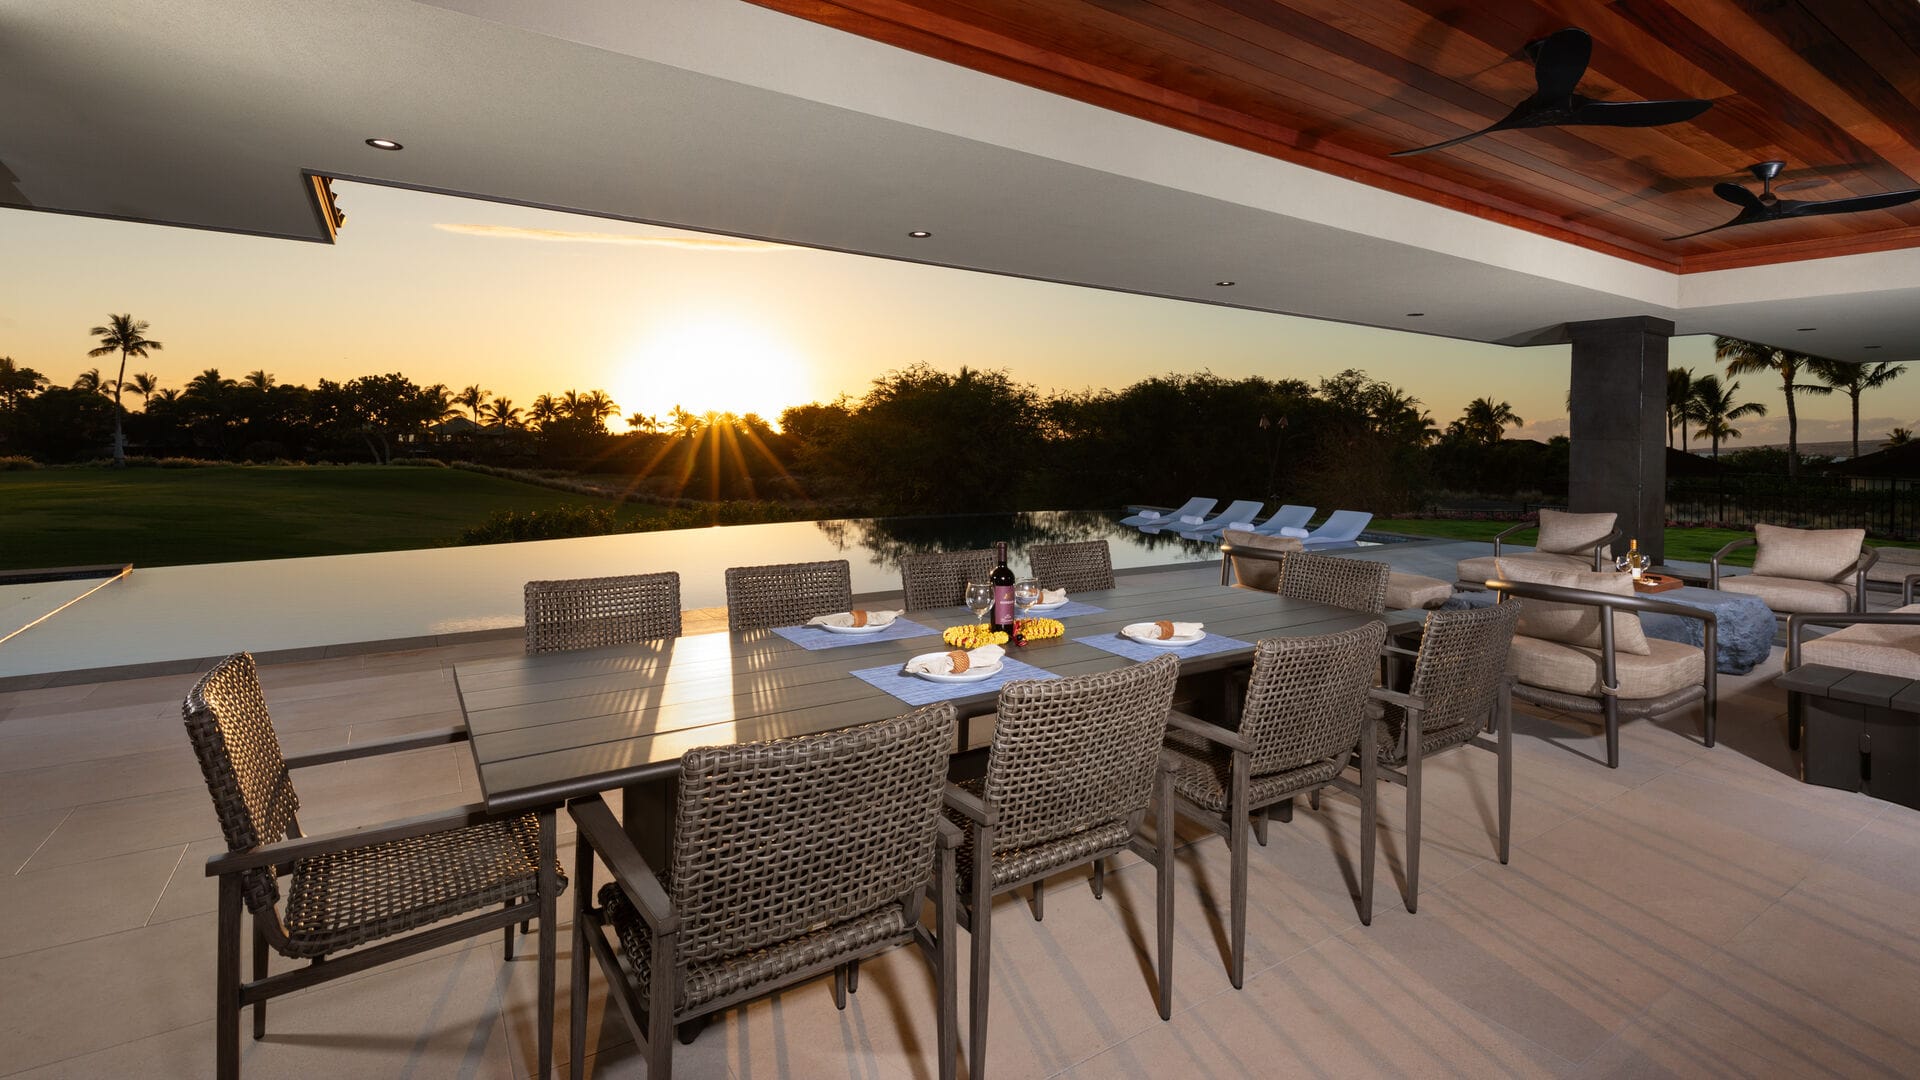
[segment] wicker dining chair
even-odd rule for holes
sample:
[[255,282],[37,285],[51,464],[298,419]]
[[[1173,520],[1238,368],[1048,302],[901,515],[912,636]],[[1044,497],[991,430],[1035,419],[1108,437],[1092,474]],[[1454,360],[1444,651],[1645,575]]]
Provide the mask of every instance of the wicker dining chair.
[[900,557],[905,609],[909,611],[940,607],[951,607],[964,605],[966,585],[970,582],[986,583],[996,564],[993,549],[975,549],[960,551],[906,554]]
[[1292,552],[1281,556],[1278,592],[1282,597],[1318,602],[1364,612],[1380,613],[1385,610],[1391,567],[1385,562],[1331,556],[1307,552]]
[[1106,540],[1031,545],[1026,550],[1033,573],[1044,588],[1077,592],[1107,590],[1115,587],[1109,546]]
[[816,616],[849,610],[851,606],[850,566],[847,559],[822,562],[735,567],[725,570],[729,630],[740,631],[799,625]]
[[1176,711],[1170,718],[1163,756],[1173,771],[1173,790],[1179,811],[1228,839],[1231,859],[1229,977],[1236,989],[1243,984],[1248,896],[1248,831],[1264,846],[1268,809],[1288,804],[1294,797],[1332,786],[1357,794],[1361,806],[1360,913],[1363,924],[1371,921],[1375,806],[1372,757],[1361,753],[1359,783],[1345,780],[1343,771],[1372,734],[1373,722],[1368,709],[1386,630],[1383,622],[1371,622],[1334,634],[1263,639],[1256,644],[1251,675],[1237,732]]
[[534,654],[679,637],[682,633],[679,573],[663,572],[653,574],[574,579],[528,581],[524,587],[526,653]]
[[[460,741],[464,728],[422,733],[289,757],[283,755],[262,694],[253,657],[243,652],[224,659],[196,683],[183,703],[184,723],[206,780],[229,850],[209,858],[205,873],[218,878],[216,1041],[217,1077],[233,1080],[240,1074],[240,1009],[252,1005],[254,1039],[264,1037],[266,1000],[498,928],[503,930],[510,960],[515,924],[539,918],[538,1076],[547,1076],[552,1054],[556,896],[566,886],[555,859],[554,811],[496,815],[477,803],[396,821],[311,836],[301,833],[291,769]],[[242,904],[253,915],[252,980],[241,981]],[[269,976],[268,949],[309,964]],[[278,878],[291,878],[283,901]]]
[[[1130,849],[1157,867],[1158,1007],[1163,1020],[1171,1015],[1174,844],[1168,770],[1159,755],[1180,664],[1172,655],[1108,672],[1049,680],[1019,680],[1003,686],[984,776],[947,787],[946,816],[966,831],[957,866],[962,919],[971,936],[969,1070],[975,1080],[984,1075],[990,975],[992,897],[1031,884],[1033,918],[1043,917],[1044,878],[1090,863],[1094,896],[1103,896],[1105,859]],[[1140,835],[1150,804],[1158,807],[1151,847]]]
[[[1386,652],[1413,659],[1413,674],[1407,692],[1378,692],[1377,760],[1385,779],[1406,788],[1406,908],[1416,913],[1421,835],[1421,773],[1425,759],[1461,746],[1474,745],[1497,754],[1498,861],[1508,864],[1511,832],[1512,764],[1511,676],[1507,672],[1509,654],[1524,601],[1512,600],[1479,609],[1429,612],[1417,654],[1391,646]],[[1490,743],[1483,734],[1491,726],[1497,739]]]
[[[677,810],[666,864],[654,871],[598,795],[569,805],[578,831],[570,1030],[571,1076],[579,1078],[585,1053],[589,953],[597,960],[614,1001],[646,1055],[648,1080],[668,1080],[676,1029],[691,1042],[695,1021],[717,1011],[831,972],[836,1005],[844,1009],[861,960],[913,941],[924,949],[936,970],[938,1075],[952,1080],[957,1055],[954,873],[960,831],[941,818],[941,792],[957,714],[950,703],[939,703],[888,720],[828,733],[690,750],[681,758]],[[592,904],[596,853],[613,876]],[[935,905],[935,929],[930,933],[919,923],[924,900]],[[610,928],[626,957],[624,966],[607,935]]]

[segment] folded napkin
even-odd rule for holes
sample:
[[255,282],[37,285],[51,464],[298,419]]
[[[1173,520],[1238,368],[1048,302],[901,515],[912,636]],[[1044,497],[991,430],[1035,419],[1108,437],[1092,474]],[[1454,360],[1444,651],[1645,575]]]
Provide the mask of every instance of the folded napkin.
[[1154,622],[1146,622],[1130,624],[1123,628],[1122,633],[1126,636],[1143,639],[1164,640],[1193,637],[1202,632],[1204,624],[1199,622],[1178,622],[1161,620]]
[[1197,524],[1202,523],[1205,519],[1203,515],[1182,515],[1179,520],[1183,523],[1190,524]]
[[1067,601],[1067,590],[1063,588],[1055,589],[1043,589],[1041,591],[1040,603],[1044,605],[1063,603]]
[[851,612],[833,613],[814,617],[808,621],[807,625],[842,627],[883,626],[888,625],[901,615],[904,611],[870,611],[857,609]]
[[996,645],[986,645],[970,650],[955,650],[947,652],[926,654],[915,657],[906,663],[904,670],[910,674],[927,674],[940,675],[961,674],[971,670],[998,668],[1004,656],[1004,649]]
[[1309,531],[1305,528],[1286,526],[1281,528],[1279,534],[1286,537],[1303,538],[1309,536]]

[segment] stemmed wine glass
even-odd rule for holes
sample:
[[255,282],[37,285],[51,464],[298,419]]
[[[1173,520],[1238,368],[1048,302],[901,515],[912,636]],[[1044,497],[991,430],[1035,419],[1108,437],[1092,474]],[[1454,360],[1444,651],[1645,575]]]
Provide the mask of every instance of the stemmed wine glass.
[[1019,619],[1026,619],[1032,606],[1039,602],[1041,595],[1041,588],[1038,579],[1030,577],[1020,579],[1015,585],[1013,597]]
[[971,581],[966,584],[965,593],[965,604],[974,614],[977,619],[984,621],[986,615],[993,605],[993,586],[989,583]]

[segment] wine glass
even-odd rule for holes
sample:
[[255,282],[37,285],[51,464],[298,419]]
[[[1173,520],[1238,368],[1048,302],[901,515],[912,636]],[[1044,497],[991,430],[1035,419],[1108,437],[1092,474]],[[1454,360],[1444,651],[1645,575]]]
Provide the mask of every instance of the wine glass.
[[990,583],[969,581],[965,586],[965,604],[974,614],[977,619],[984,621],[986,613],[991,609],[993,602],[993,587]]
[[1036,578],[1028,577],[1019,580],[1015,586],[1013,596],[1018,618],[1023,620],[1027,618],[1031,607],[1040,601],[1042,593],[1040,582]]

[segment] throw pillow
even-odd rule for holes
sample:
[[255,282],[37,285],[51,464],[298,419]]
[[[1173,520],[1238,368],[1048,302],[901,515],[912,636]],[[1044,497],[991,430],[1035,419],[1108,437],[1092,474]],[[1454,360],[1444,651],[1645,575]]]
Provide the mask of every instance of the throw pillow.
[[1753,574],[1829,582],[1851,571],[1860,556],[1865,534],[1863,529],[1808,530],[1758,524],[1754,528],[1758,543]]
[[[1601,648],[1601,609],[1590,605],[1541,600],[1527,597],[1515,632],[1525,636],[1593,649]],[[1506,581],[1549,585],[1621,596],[1635,595],[1630,575],[1623,573],[1561,570],[1503,558],[1498,565]],[[1616,652],[1646,655],[1651,652],[1638,616],[1630,612],[1614,613],[1614,639]]]

